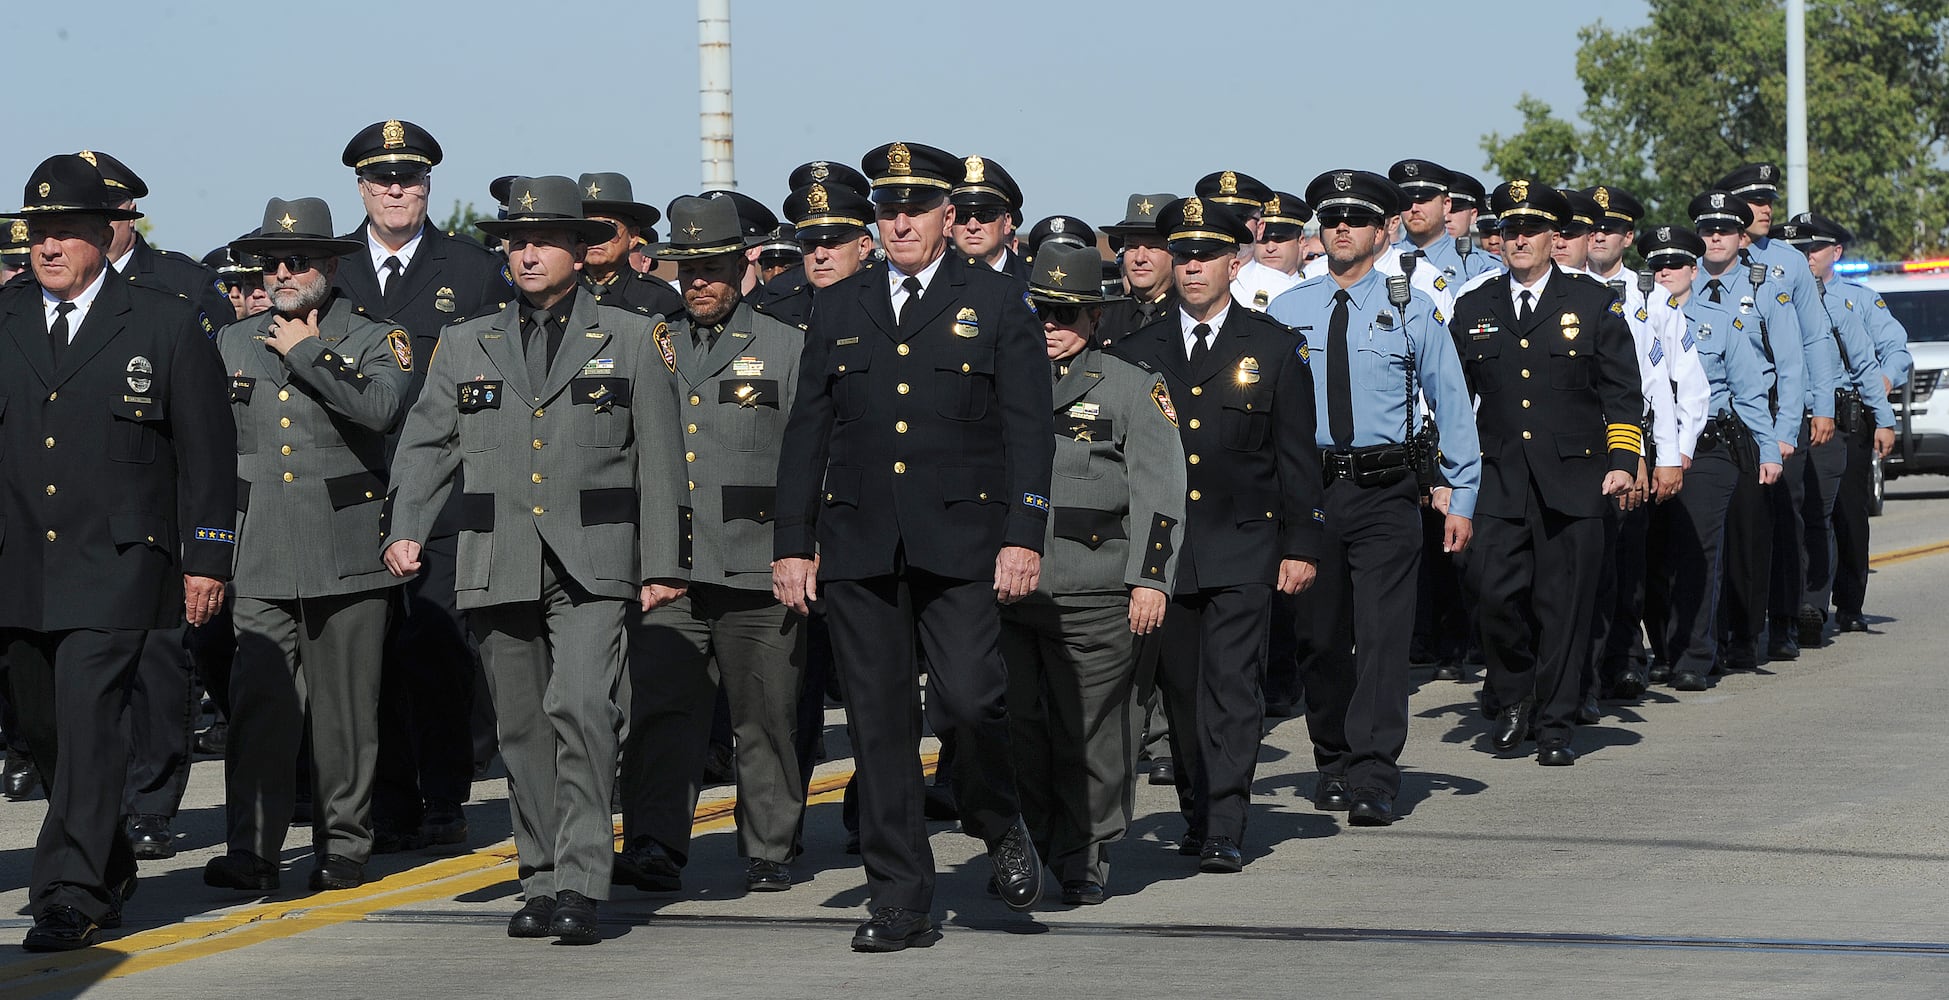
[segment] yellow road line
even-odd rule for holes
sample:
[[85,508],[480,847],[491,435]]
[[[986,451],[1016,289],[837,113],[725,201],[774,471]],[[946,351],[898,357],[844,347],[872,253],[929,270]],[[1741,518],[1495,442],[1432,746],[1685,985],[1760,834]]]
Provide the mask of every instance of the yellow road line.
[[[54,955],[32,955],[0,967],[0,990],[18,1000],[174,965],[362,918],[380,910],[408,906],[478,891],[510,880],[507,868],[517,857],[511,839],[459,857],[443,859],[403,871],[357,889],[241,908],[208,921],[184,921],[119,938],[90,949]],[[694,815],[694,835],[733,827],[736,799],[731,798],[699,806]],[[811,782],[807,806],[840,800],[852,775],[850,771]],[[935,771],[936,755],[923,754],[923,773]]]
[[1949,551],[1949,541],[1945,541],[1870,556],[1869,565],[1876,568],[1892,565]]

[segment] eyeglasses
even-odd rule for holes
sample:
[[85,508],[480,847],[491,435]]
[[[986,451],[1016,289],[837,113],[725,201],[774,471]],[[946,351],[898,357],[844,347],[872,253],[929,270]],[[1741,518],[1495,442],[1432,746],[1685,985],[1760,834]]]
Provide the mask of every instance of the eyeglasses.
[[1039,319],[1067,326],[1075,324],[1079,318],[1083,307],[1079,305],[1069,304],[1060,305],[1054,304],[1036,303],[1033,308]]
[[313,257],[303,254],[289,254],[280,256],[261,258],[264,271],[267,276],[276,274],[281,267],[293,275],[302,274],[313,266]]
[[1344,224],[1352,228],[1375,227],[1381,226],[1383,221],[1381,216],[1370,212],[1354,211],[1339,211],[1330,209],[1318,213],[1318,220],[1322,229],[1335,229]]
[[957,216],[960,221],[965,223],[971,220],[980,224],[986,225],[995,223],[1008,214],[1008,209],[1001,206],[984,205],[962,208],[957,205]]

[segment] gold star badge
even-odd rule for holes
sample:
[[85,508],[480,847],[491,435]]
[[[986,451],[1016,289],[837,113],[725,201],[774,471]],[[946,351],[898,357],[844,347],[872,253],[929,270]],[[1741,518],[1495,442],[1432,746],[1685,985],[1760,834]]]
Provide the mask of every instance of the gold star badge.
[[1059,266],[1046,272],[1053,283],[1060,285],[1068,275]]
[[601,190],[596,182],[592,181],[587,188],[587,196],[591,199],[597,198]]
[[1152,213],[1154,206],[1145,197],[1137,206],[1139,214],[1148,218]]
[[532,211],[535,203],[535,199],[531,191],[524,191],[523,195],[519,200],[524,210],[528,210]]
[[284,216],[276,220],[283,230],[287,232],[294,232],[294,227],[297,220],[290,215],[287,210]]
[[684,232],[694,239],[703,231],[694,221],[685,227]]

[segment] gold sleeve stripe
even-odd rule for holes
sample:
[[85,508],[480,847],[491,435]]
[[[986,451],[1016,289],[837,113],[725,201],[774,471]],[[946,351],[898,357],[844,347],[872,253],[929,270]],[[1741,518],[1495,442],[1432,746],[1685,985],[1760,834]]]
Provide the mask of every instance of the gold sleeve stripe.
[[1612,450],[1627,450],[1642,455],[1644,451],[1642,429],[1632,424],[1610,424],[1607,428],[1607,447]]

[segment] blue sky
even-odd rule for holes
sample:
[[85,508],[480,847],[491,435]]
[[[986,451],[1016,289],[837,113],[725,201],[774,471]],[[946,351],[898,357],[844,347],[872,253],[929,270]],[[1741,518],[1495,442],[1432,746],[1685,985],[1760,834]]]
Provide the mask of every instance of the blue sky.
[[[1417,155],[1483,175],[1479,136],[1520,126],[1513,104],[1526,91],[1572,116],[1583,102],[1574,72],[1577,28],[1596,21],[1633,28],[1648,17],[1644,3],[1395,0],[1383,3],[998,0],[973,4],[732,1],[738,188],[778,208],[790,168],[808,159],[846,159],[897,138],[1000,161],[1025,189],[1029,221],[1059,211],[1099,224],[1120,219],[1128,192],[1188,190],[1203,173],[1232,168],[1296,193],[1321,170],[1386,165]],[[433,216],[444,217],[456,198],[488,207],[487,182],[496,175],[618,170],[631,177],[639,199],[661,205],[700,186],[696,5],[688,0],[522,4],[494,0],[253,5],[176,0],[111,0],[90,4],[42,4],[12,12],[0,56],[16,96],[0,119],[0,203],[14,208],[29,170],[48,154],[87,148],[111,151],[143,176],[153,191],[143,202],[161,245],[198,255],[257,225],[268,197],[326,197],[342,230],[361,217],[352,174],[338,160],[346,140],[367,123],[397,117],[421,123],[442,142],[447,159],[434,173]]]

